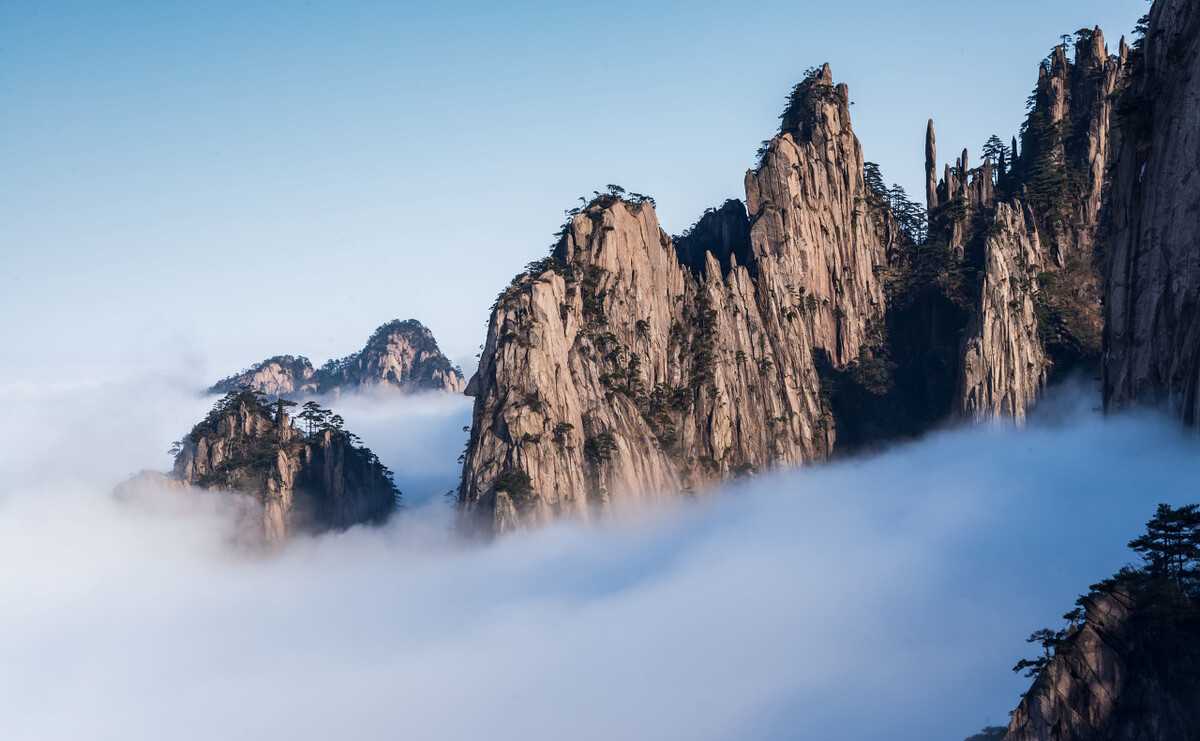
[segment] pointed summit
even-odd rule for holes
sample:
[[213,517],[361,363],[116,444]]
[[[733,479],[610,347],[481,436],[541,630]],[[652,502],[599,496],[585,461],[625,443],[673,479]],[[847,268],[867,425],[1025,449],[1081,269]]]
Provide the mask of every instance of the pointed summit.
[[930,117],[927,125],[925,149],[926,195],[927,208],[930,212],[938,206],[937,179],[936,167],[937,163],[936,138],[934,122]]

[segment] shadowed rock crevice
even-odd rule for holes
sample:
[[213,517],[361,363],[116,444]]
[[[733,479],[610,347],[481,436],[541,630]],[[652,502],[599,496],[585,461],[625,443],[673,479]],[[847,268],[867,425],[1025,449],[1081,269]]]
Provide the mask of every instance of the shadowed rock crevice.
[[1123,134],[1113,173],[1113,195],[1107,214],[1104,392],[1107,409],[1143,404],[1165,407],[1189,425],[1200,423],[1200,218],[1200,183],[1195,170],[1200,157],[1200,139],[1196,135],[1200,114],[1200,9],[1186,0],[1158,0],[1148,16],[1148,31],[1128,56],[1134,71],[1131,91],[1120,100],[1119,119]]

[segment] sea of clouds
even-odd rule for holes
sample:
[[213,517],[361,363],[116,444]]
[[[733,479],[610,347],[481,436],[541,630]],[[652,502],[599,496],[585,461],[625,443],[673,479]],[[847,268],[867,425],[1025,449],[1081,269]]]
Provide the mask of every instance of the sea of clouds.
[[140,468],[168,468],[167,450],[210,406],[187,378],[158,375],[102,384],[0,386],[5,422],[0,427],[0,739],[112,739],[412,739],[457,740],[767,739],[959,741],[985,724],[1003,725],[1027,683],[1008,668],[1031,650],[1022,639],[1069,608],[1076,595],[1132,558],[1124,547],[1159,502],[1195,501],[1200,465],[1195,442],[1164,420],[1143,415],[1101,419],[1083,392],[1062,393],[1024,431],[998,425],[946,431],[869,457],[760,477],[695,501],[645,512],[640,518],[585,527],[569,523],[483,545],[456,541],[443,492],[455,486],[470,401],[450,396],[331,399],[353,429],[395,470],[410,507],[386,527],[297,540],[275,554],[232,546],[242,503],[227,495],[161,492],[122,502],[109,495],[113,485]]

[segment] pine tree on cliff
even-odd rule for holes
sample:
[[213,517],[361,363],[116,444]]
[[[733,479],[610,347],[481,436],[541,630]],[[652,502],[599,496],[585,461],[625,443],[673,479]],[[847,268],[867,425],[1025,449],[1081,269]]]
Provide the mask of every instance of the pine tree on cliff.
[[885,184],[879,165],[875,162],[864,162],[864,182],[868,189],[868,191],[882,201],[888,197],[888,190]]
[[332,412],[319,406],[315,401],[308,401],[302,406],[302,411],[297,418],[305,424],[305,428],[306,434],[310,436],[326,427],[330,416]]
[[1159,504],[1155,515],[1147,524],[1146,533],[1130,542],[1129,547],[1141,555],[1147,565],[1147,570],[1151,576],[1169,579],[1182,588],[1195,578],[1196,564],[1200,559],[1200,506],[1188,505],[1177,509],[1165,504]]
[[982,153],[985,159],[989,160],[994,163],[1001,161],[1008,155],[1008,148],[996,134],[992,134],[982,147]]
[[982,153],[985,160],[989,161],[997,166],[995,173],[997,182],[1004,176],[1007,163],[1011,156],[1009,148],[996,134],[992,134],[983,146]]
[[278,423],[284,419],[286,411],[288,408],[297,406],[297,402],[291,401],[280,397],[276,399],[275,406],[275,421]]
[[[1168,627],[1174,636],[1171,640],[1185,640],[1192,646],[1196,629],[1194,601],[1200,594],[1200,505],[1192,504],[1176,508],[1160,503],[1152,520],[1147,523],[1145,533],[1129,542],[1128,546],[1142,557],[1144,564],[1141,568],[1126,567],[1115,575],[1092,586],[1092,594],[1118,591],[1130,593],[1143,609],[1150,609],[1146,614],[1159,621],[1158,628]],[[1044,629],[1034,632],[1026,641],[1042,646],[1042,654],[1032,659],[1022,659],[1013,668],[1014,673],[1024,671],[1028,677],[1037,677],[1068,642],[1086,619],[1084,607],[1090,597],[1084,596],[1077,601],[1077,608],[1063,615],[1068,624],[1063,630]],[[1183,619],[1185,623],[1175,624],[1175,619]],[[1173,633],[1182,626],[1184,632]]]

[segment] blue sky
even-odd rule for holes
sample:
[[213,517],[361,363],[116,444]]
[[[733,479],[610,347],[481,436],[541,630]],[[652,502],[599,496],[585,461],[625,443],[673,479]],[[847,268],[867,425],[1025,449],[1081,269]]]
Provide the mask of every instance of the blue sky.
[[455,359],[469,360],[481,339],[490,301],[525,262],[544,254],[565,210],[581,195],[612,181],[656,196],[665,229],[677,233],[708,206],[742,194],[742,178],[760,141],[772,134],[784,95],[807,67],[827,61],[852,92],[854,125],[869,158],[913,192],[920,186],[924,120],[936,118],[942,155],[1016,132],[1039,60],[1062,33],[1099,23],[1114,46],[1148,5],[1140,0],[973,2],[761,2],[748,6],[710,2],[575,3],[213,2],[10,2],[0,4],[0,245],[1,383],[123,370],[172,356],[217,376],[274,352],[300,352],[320,360],[357,349],[375,326],[392,317],[415,317],[429,325]]

